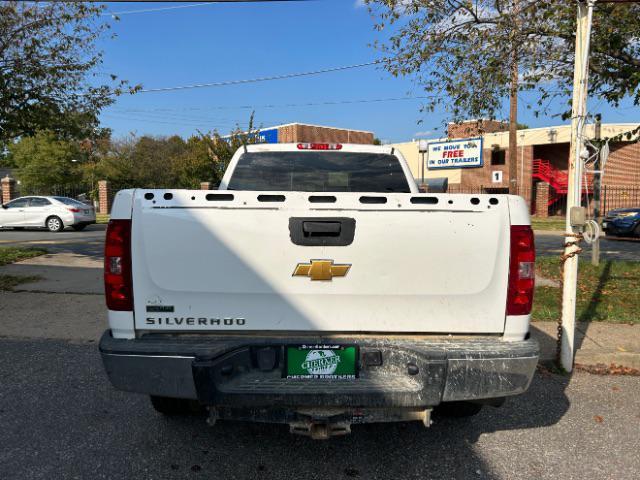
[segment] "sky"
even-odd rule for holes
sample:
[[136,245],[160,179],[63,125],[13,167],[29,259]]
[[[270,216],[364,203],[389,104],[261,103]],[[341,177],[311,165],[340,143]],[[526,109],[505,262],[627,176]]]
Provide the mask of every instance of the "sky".
[[[101,74],[113,73],[147,89],[239,80],[311,71],[375,61],[382,54],[370,45],[381,35],[373,29],[374,20],[360,0],[313,0],[302,2],[235,3],[218,4],[142,3],[106,3],[108,12],[120,13],[118,22],[107,16],[116,39],[101,39],[99,46],[104,50],[104,63],[100,69]],[[379,66],[375,65],[309,76],[254,83],[120,96],[100,117],[102,126],[112,128],[115,138],[129,135],[189,135],[216,129],[224,135],[238,125],[246,127],[251,111],[255,109],[255,125],[261,127],[297,122],[371,131],[385,143],[440,137],[449,119],[445,110],[426,114],[420,112],[421,101],[413,97],[427,94],[409,78],[394,78]],[[617,109],[592,99],[589,109],[601,112],[605,123],[640,122],[640,109],[627,101]],[[534,97],[526,95],[521,98],[520,121],[534,128],[562,124],[561,120],[550,116],[535,118],[525,107]],[[503,118],[508,118],[508,106],[505,101]],[[392,101],[372,101],[382,99],[403,99]]]

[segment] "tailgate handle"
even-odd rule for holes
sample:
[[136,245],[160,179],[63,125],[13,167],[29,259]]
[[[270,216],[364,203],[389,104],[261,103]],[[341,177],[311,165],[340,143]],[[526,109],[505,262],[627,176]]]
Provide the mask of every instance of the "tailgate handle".
[[355,219],[346,217],[291,217],[289,220],[289,231],[291,240],[293,244],[303,246],[346,246],[351,244],[354,239],[356,223]]
[[340,235],[341,231],[341,223],[334,221],[304,221],[303,224],[303,232],[306,237],[312,236],[336,237]]

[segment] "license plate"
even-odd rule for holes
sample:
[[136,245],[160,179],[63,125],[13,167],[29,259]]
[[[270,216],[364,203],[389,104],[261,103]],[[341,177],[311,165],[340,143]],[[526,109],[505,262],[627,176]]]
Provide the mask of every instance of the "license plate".
[[90,210],[84,210],[84,214],[88,215],[90,212]]
[[357,346],[351,346],[327,344],[316,344],[314,345],[299,345],[286,347],[286,360],[285,373],[287,378],[296,379],[357,379],[357,366],[358,350]]

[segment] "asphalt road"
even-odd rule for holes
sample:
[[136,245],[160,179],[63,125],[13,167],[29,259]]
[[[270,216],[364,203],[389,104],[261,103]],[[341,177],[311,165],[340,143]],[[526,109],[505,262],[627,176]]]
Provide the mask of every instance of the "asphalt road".
[[574,479],[637,478],[640,466],[640,377],[609,377],[578,373],[571,378],[539,373],[527,393],[511,400],[500,409],[488,408],[470,420],[437,419],[429,430],[416,423],[355,426],[352,435],[323,442],[290,435],[284,426],[220,422],[214,427],[208,427],[201,416],[165,418],[153,411],[146,397],[115,391],[107,382],[94,344],[41,340],[0,339],[4,361],[0,363],[0,479],[168,478],[302,479],[329,478],[397,479],[402,478],[518,479],[551,478]]
[[[619,260],[640,261],[640,239],[628,238],[616,238],[602,237],[600,241],[601,259],[606,260]],[[559,256],[563,250],[564,237],[558,232],[543,232],[539,231],[535,233],[535,240],[537,255],[542,256]],[[580,245],[583,250],[581,257],[590,260],[591,256],[591,246],[585,242],[581,242]]]
[[70,253],[94,257],[102,257],[106,225],[102,224],[97,225],[88,225],[85,230],[78,232],[68,228],[56,234],[44,229],[15,230],[5,229],[0,229],[0,246],[19,246],[40,247],[45,248],[51,253]]

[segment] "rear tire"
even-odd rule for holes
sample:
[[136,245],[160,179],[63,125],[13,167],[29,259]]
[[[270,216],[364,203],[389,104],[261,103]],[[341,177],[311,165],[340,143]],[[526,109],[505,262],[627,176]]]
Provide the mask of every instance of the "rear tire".
[[453,418],[462,418],[474,416],[480,412],[483,406],[482,404],[462,401],[458,401],[456,402],[448,402],[442,403],[436,407],[436,412],[441,416]]
[[76,225],[72,225],[72,228],[76,231],[81,231],[85,229],[87,225],[85,224],[80,224]]
[[150,395],[150,398],[153,408],[158,412],[166,416],[175,416],[200,414],[204,414],[206,411],[202,406],[195,401],[187,399],[183,399]]
[[64,225],[62,221],[59,217],[55,216],[52,216],[46,219],[46,226],[49,231],[52,232],[56,233],[61,231],[64,229]]
[[640,224],[638,224],[635,228],[633,232],[633,235],[636,237],[640,238]]

